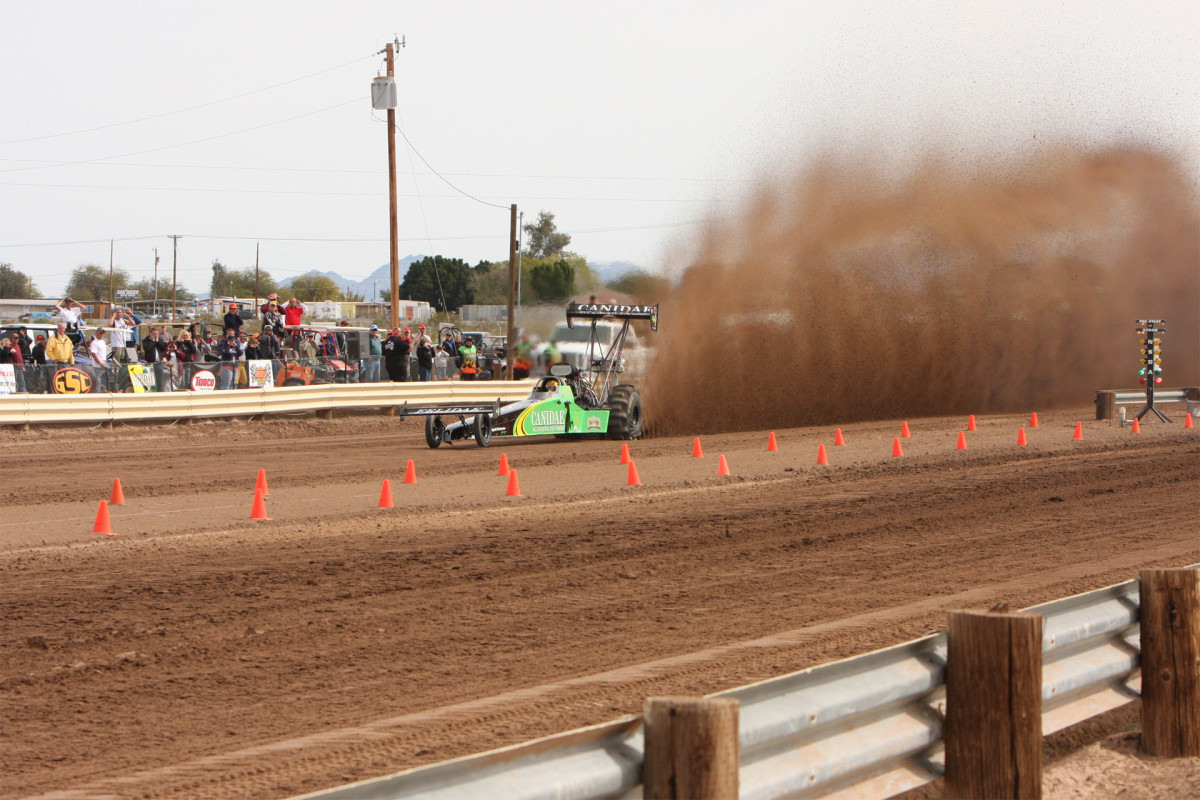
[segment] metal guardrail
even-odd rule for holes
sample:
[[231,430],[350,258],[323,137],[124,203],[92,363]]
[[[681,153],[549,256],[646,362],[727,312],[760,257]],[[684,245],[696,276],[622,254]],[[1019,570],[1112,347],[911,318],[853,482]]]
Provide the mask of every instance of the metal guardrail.
[[[1154,395],[1155,403],[1170,402],[1187,402],[1187,389],[1161,390],[1156,389]],[[1145,403],[1147,394],[1143,391],[1114,391],[1114,403],[1118,405]]]
[[[741,798],[813,797],[884,798],[934,780],[943,774],[942,727],[945,710],[946,633],[942,632],[896,646],[712,695],[739,700],[740,792]],[[527,800],[579,800],[603,797],[639,797],[644,746],[641,716],[629,716],[613,722],[306,795],[294,800],[446,800],[463,797],[500,797]],[[1135,580],[1025,609],[1043,616],[1043,734],[1048,734],[1131,701],[1139,695],[1138,584]]]
[[89,423],[259,415],[338,409],[402,407],[404,403],[475,402],[512,401],[527,397],[533,381],[485,381],[476,382],[336,384],[209,391],[205,392],[115,393],[68,395],[13,394],[0,396],[0,425],[21,425],[51,423]]

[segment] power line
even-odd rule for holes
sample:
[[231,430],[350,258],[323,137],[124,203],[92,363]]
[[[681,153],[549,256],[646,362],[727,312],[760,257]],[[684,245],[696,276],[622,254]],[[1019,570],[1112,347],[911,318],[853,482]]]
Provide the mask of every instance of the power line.
[[90,164],[117,158],[123,158],[171,149],[228,137],[277,125],[322,113],[356,103],[361,103],[363,98],[359,97],[348,101],[288,118],[234,131],[185,142],[121,154],[78,161],[54,162],[41,166],[4,169],[0,172],[12,172],[36,170],[62,166],[72,166]]
[[317,72],[265,87],[229,97],[185,108],[144,117],[132,120],[88,128],[14,140],[0,141],[0,145],[17,144],[92,132],[130,125],[206,108],[257,94],[309,79],[375,57],[373,55],[362,56],[348,62],[321,70]]
[[400,127],[396,125],[396,129],[404,139],[410,148],[432,173],[457,192],[475,201],[484,205],[505,210],[509,210],[507,206],[491,203],[480,199],[461,189],[435,170],[423,156]]

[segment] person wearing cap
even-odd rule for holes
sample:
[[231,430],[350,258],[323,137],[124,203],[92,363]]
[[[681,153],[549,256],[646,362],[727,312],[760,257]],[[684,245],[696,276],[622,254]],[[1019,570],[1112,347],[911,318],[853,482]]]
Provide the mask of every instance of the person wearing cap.
[[240,334],[243,323],[243,320],[238,311],[239,307],[237,303],[230,303],[228,312],[224,315],[222,323],[224,329],[228,329],[232,328],[236,334]]
[[383,352],[378,325],[372,324],[369,329],[368,340],[368,352],[363,364],[363,382],[371,383],[379,382]]
[[435,351],[434,343],[429,336],[424,333],[424,325],[420,334],[417,341],[416,352],[418,371],[418,380],[424,382],[431,382]]
[[459,369],[459,374],[460,380],[468,381],[473,381],[477,379],[479,369],[478,364],[478,351],[475,345],[472,337],[468,336],[464,338],[462,345],[458,347],[458,352],[461,359],[461,363]]
[[68,297],[57,302],[55,307],[65,328],[65,332],[74,345],[81,344],[83,340],[81,321],[84,309],[81,304]]
[[312,333],[308,333],[302,339],[297,349],[301,361],[316,362],[318,350]]
[[24,364],[32,363],[31,355],[32,341],[27,328],[24,326],[20,326],[15,336],[14,342],[20,349]]
[[410,347],[409,336],[401,334],[399,330],[393,329],[388,337],[382,344],[382,350],[385,366],[390,380],[394,382],[403,382],[408,380],[408,366]]
[[47,363],[46,352],[46,337],[40,334],[36,336],[36,340],[31,349],[30,363],[37,365],[43,365]]
[[267,302],[260,307],[261,331],[265,332],[283,325],[283,313],[279,305],[277,294],[271,293],[268,297]]

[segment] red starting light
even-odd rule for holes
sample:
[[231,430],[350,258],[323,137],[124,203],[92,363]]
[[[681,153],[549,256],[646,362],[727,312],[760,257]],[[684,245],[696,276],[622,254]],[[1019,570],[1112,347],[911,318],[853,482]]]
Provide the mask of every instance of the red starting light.
[[1155,384],[1161,384],[1162,382],[1162,377],[1155,377]]
[[1146,383],[1146,379],[1147,378],[1143,377],[1140,379],[1140,383],[1143,385],[1147,384]]

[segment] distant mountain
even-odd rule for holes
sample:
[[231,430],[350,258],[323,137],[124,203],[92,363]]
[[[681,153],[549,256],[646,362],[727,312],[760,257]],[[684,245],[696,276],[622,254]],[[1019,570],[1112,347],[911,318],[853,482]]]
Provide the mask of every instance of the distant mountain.
[[[343,291],[349,290],[360,295],[367,301],[373,301],[373,294],[377,289],[380,294],[380,299],[384,299],[390,282],[390,263],[385,263],[361,281],[347,278],[334,271],[309,270],[303,276],[318,275],[328,277]],[[399,275],[402,282],[410,265],[427,257],[418,253],[399,259]],[[281,280],[278,285],[283,289],[289,288],[295,279],[301,275]]]
[[607,261],[603,262],[593,261],[588,261],[588,266],[599,275],[603,282],[607,283],[623,276],[631,272],[643,269],[639,265],[626,261]]

